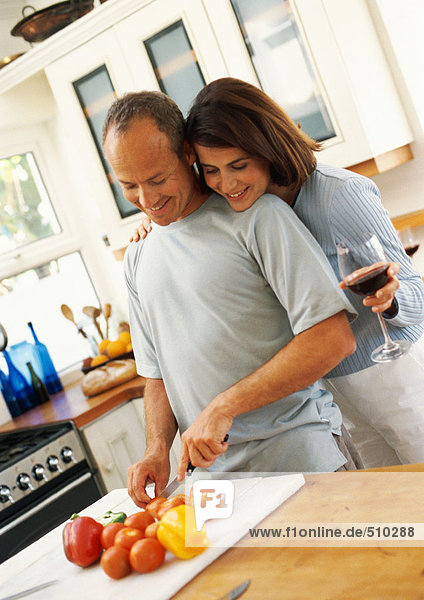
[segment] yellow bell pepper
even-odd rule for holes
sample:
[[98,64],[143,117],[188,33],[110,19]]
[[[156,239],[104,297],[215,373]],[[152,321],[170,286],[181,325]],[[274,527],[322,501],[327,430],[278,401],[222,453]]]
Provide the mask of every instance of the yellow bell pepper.
[[157,532],[157,538],[164,547],[180,559],[189,559],[202,553],[208,547],[209,543],[204,526],[200,531],[196,531],[194,510],[192,506],[183,504],[168,510],[160,520]]

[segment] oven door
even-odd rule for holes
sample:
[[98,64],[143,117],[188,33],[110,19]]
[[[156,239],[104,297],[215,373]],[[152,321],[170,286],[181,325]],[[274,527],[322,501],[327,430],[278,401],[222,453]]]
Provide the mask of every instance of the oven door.
[[5,525],[0,525],[0,563],[11,557],[62,523],[68,520],[72,514],[79,511],[88,506],[102,497],[101,493],[92,472],[88,468],[69,479],[60,487],[52,490],[50,494],[38,502],[28,506]]

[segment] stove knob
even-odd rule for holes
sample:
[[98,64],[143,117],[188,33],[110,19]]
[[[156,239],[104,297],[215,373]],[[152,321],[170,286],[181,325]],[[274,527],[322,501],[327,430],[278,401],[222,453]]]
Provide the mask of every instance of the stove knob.
[[31,483],[29,475],[25,473],[20,473],[22,474],[19,474],[16,480],[17,485],[20,489],[24,491],[28,489],[33,489],[33,487]]
[[68,463],[72,462],[77,463],[73,454],[73,450],[70,447],[66,446],[62,448],[61,453],[61,457],[64,463]]
[[60,466],[58,457],[54,455],[50,455],[47,459],[46,464],[48,469],[52,472],[60,471],[62,470]]
[[44,471],[44,467],[40,464],[37,464],[33,467],[32,471],[32,475],[36,481],[40,481],[43,479],[47,479],[47,478]]
[[14,501],[12,497],[11,491],[9,487],[1,484],[0,489],[0,503],[4,503],[9,502],[14,503]]

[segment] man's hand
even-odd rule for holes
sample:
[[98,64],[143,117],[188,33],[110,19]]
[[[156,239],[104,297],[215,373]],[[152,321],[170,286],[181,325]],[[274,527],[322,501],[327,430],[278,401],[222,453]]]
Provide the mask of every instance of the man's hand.
[[178,469],[178,478],[180,481],[184,479],[187,469],[189,461],[196,467],[208,468],[214,463],[216,459],[228,449],[228,443],[223,441],[231,426],[233,420],[231,416],[220,410],[216,409],[218,395],[199,416],[196,420],[181,436],[182,446],[181,454]]
[[146,485],[149,483],[155,483],[155,496],[159,495],[166,486],[168,482],[170,471],[169,457],[164,455],[152,454],[146,453],[142,459],[128,468],[128,494],[137,506],[144,508],[150,502],[151,498],[146,492]]
[[[400,269],[400,265],[394,262],[390,262],[387,274],[388,274],[389,278],[388,282],[373,295],[364,297],[363,304],[371,308],[374,313],[387,311],[392,305],[395,295],[396,290],[399,288],[399,282],[396,276]],[[341,281],[340,286],[343,289],[347,289],[345,283]]]

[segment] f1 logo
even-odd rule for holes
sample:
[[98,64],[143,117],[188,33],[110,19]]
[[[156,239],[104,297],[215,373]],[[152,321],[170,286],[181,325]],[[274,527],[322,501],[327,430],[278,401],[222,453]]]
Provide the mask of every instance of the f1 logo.
[[232,515],[234,502],[234,482],[226,480],[199,480],[193,483],[193,498],[196,522],[196,530],[199,531],[207,519],[221,519],[230,517]]

